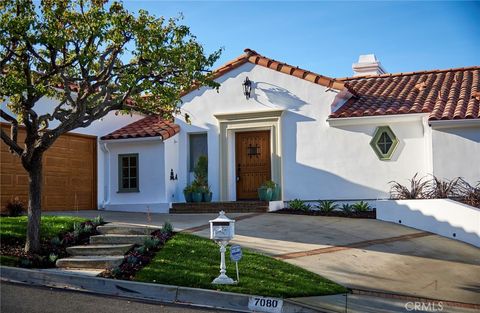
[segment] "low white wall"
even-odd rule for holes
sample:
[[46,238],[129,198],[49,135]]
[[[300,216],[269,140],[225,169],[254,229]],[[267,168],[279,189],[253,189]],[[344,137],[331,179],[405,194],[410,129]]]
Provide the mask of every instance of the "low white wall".
[[480,248],[480,209],[447,199],[424,199],[420,200],[379,200],[375,202],[377,219],[401,224],[407,226],[427,231],[453,239],[469,243]]

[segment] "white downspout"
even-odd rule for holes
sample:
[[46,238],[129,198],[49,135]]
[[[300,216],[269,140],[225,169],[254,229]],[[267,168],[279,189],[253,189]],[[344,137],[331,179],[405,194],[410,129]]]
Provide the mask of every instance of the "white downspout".
[[429,124],[429,116],[423,116],[422,119],[423,133],[425,145],[425,164],[426,174],[428,174],[435,175],[434,171],[433,156],[433,132],[431,127]]
[[104,142],[101,146],[103,151],[105,152],[104,161],[104,196],[103,204],[102,206],[104,211],[106,208],[106,206],[110,204],[110,179],[111,181],[110,172],[110,150],[109,150],[106,142]]

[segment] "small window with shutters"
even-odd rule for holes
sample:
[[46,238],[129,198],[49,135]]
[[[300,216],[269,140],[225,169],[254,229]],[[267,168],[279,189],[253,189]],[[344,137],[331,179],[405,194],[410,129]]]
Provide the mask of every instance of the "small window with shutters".
[[120,154],[118,157],[118,165],[119,171],[118,175],[119,179],[118,186],[118,193],[129,192],[139,192],[139,179],[138,175],[139,171],[139,158],[138,154]]

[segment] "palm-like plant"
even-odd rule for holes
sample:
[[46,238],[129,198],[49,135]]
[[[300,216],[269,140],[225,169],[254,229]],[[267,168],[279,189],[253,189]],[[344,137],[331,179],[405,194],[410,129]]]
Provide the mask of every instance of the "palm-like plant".
[[442,180],[434,176],[432,177],[430,189],[428,193],[429,198],[438,199],[455,197],[458,192],[458,184],[460,179],[459,177],[451,180]]
[[456,197],[458,197],[462,202],[472,206],[479,207],[480,209],[480,181],[474,186],[470,185],[468,182],[461,178],[458,181],[458,187],[456,191]]
[[391,188],[390,193],[392,199],[420,199],[428,197],[428,191],[429,181],[424,179],[426,177],[417,178],[418,172],[413,177],[413,178],[409,180],[410,184],[410,187],[401,184],[395,181],[392,181],[388,184],[393,184]]

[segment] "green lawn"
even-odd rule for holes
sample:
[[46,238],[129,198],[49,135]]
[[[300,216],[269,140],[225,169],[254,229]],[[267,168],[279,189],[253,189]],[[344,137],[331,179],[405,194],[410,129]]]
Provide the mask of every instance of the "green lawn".
[[[87,219],[77,217],[61,216],[41,216],[41,239],[50,239],[60,234],[60,233],[73,230],[73,226],[74,222],[83,222]],[[21,216],[19,217],[0,217],[0,240],[3,242],[25,242],[27,223],[27,216]]]
[[19,258],[17,257],[12,256],[8,256],[0,255],[0,265],[6,266],[10,266],[14,267],[18,266]]
[[[266,296],[281,297],[294,297],[333,294],[346,292],[345,288],[318,275],[284,262],[256,253],[243,249],[243,259],[239,262],[240,280],[239,285],[212,285],[211,281],[219,274],[220,255],[218,246],[210,240],[191,235],[179,233],[175,235],[156,255],[152,262],[137,273],[135,280],[139,281],[218,290]],[[229,250],[227,250],[227,275],[236,279],[235,264],[229,260]]]

